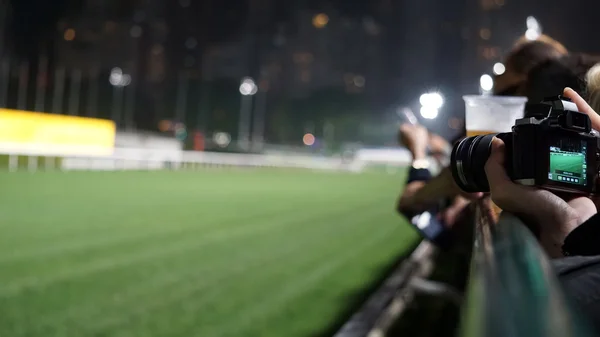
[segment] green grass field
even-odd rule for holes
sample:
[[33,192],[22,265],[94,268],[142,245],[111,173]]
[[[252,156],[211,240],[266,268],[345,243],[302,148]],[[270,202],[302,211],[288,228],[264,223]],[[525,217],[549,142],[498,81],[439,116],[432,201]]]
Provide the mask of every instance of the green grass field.
[[550,172],[554,174],[563,174],[559,172],[568,172],[576,174],[579,179],[581,184],[585,182],[581,179],[583,176],[583,164],[585,164],[585,155],[574,155],[570,154],[558,153],[550,152]]
[[356,307],[368,288],[380,281],[384,274],[412,245],[418,235],[393,212],[393,203],[402,185],[404,175],[379,173],[352,174],[275,170],[208,170],[194,172],[0,173],[0,337],[91,336],[95,337],[212,336],[317,336],[334,328]]

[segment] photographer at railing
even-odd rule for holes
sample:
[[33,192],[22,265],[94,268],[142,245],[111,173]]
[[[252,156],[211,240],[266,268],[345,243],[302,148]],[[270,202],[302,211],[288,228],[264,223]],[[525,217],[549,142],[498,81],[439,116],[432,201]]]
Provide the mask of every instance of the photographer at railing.
[[[571,86],[579,92],[585,92],[585,83],[583,79],[587,71],[593,64],[593,58],[585,57],[580,54],[565,55],[565,51],[561,44],[545,36],[545,39],[520,43],[513,49],[506,59],[507,70],[505,74],[496,77],[494,91],[499,95],[526,95],[530,101],[535,102],[539,101],[546,96],[560,93],[565,86]],[[409,149],[413,155],[413,165],[409,173],[406,187],[399,199],[397,205],[398,212],[410,218],[416,214],[434,208],[441,212],[440,216],[447,228],[451,228],[455,220],[471,200],[481,197],[477,193],[460,195],[461,191],[454,183],[450,171],[447,167],[438,175],[433,177],[423,165],[426,154],[427,144],[431,142],[426,129],[419,125],[412,125],[404,124],[400,130],[400,139]],[[443,241],[447,241],[451,233],[446,233],[442,231],[435,231],[441,234]],[[447,200],[441,209],[438,205],[443,198]],[[435,237],[429,237],[424,233],[425,238],[435,241],[440,241]]]
[[[588,174],[592,179],[581,185],[573,184],[573,178],[566,182],[555,182],[553,177],[541,177],[533,171],[524,174],[533,174],[529,179],[524,179],[523,172],[514,172],[520,164],[519,154],[507,150],[506,145],[500,138],[494,137],[489,143],[489,156],[484,166],[485,180],[473,177],[478,174],[473,170],[469,181],[476,184],[488,184],[492,200],[506,212],[514,214],[525,221],[530,228],[536,228],[539,242],[549,256],[555,259],[552,263],[567,295],[596,326],[600,332],[600,236],[600,216],[593,201],[586,192],[597,192],[596,180],[598,173],[598,140],[587,137],[586,131],[595,137],[597,134],[589,132],[590,128],[600,129],[600,116],[572,89],[566,88],[563,95],[572,101],[581,115],[574,111],[570,102],[564,103],[567,108],[562,110],[555,106],[546,119],[526,130],[522,129],[520,137],[525,133],[536,132],[538,126],[548,121],[548,127],[538,127],[548,135],[537,144],[541,153],[539,160],[549,155],[548,143],[557,138],[587,143],[590,147],[581,147],[586,159],[580,166],[589,168]],[[498,256],[526,248],[529,243],[522,242],[527,234],[514,234],[517,230],[501,224],[488,230],[503,233],[505,239],[501,245],[497,240],[491,245],[489,254],[497,254],[479,266],[483,269],[499,264]],[[533,261],[526,272],[530,273],[544,264],[544,257],[540,255],[537,262]],[[528,254],[505,259],[513,264],[523,260]],[[579,116],[589,116],[588,121],[582,124],[565,122],[584,121]],[[533,164],[542,168],[544,163],[552,167],[551,160]],[[479,252],[480,259],[485,259],[486,252]],[[509,296],[517,290],[505,290]],[[522,289],[535,289],[533,284]],[[453,159],[453,167],[458,167],[456,159]],[[554,124],[551,118],[556,118],[559,124]],[[552,168],[545,168],[548,173],[552,174]],[[456,146],[454,152],[460,151],[460,146]],[[484,159],[485,155],[481,153],[476,155]],[[579,125],[587,125],[584,129],[579,129]],[[477,276],[477,272],[472,282],[477,282]],[[521,183],[515,183],[512,179],[517,179]],[[516,271],[515,276],[524,274]],[[514,248],[507,251],[507,245]],[[518,126],[528,125],[517,122]],[[501,137],[508,141],[512,138]],[[474,190],[484,191],[481,187]],[[470,284],[471,290],[476,285]],[[552,134],[561,136],[553,138]],[[556,295],[545,293],[551,297]],[[473,166],[476,171],[481,169]],[[514,285],[524,285],[518,282]],[[513,132],[520,132],[515,128]],[[536,301],[535,297],[530,300]]]

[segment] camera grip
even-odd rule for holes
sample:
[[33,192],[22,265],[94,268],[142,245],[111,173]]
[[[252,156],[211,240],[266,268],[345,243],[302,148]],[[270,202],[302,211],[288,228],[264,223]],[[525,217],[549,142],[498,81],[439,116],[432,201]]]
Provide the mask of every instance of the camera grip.
[[500,133],[495,136],[503,141],[505,145],[505,150],[504,167],[506,171],[508,176],[514,181],[514,171],[513,152],[514,154],[513,147],[514,142],[513,139],[513,135],[511,131],[506,133]]

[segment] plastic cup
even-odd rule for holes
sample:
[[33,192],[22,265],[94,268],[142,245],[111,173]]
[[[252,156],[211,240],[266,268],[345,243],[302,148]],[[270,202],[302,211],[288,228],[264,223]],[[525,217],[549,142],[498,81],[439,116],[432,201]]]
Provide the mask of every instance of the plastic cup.
[[505,132],[510,132],[516,120],[524,117],[524,110],[527,99],[526,97],[493,96],[487,95],[468,95],[463,97],[465,104],[465,124],[467,136],[481,135],[485,134]]

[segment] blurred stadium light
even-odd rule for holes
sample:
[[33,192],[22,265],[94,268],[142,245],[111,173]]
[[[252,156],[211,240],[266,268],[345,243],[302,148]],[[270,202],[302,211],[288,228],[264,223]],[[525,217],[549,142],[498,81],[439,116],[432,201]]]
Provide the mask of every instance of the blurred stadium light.
[[542,28],[538,21],[535,17],[531,16],[528,16],[526,20],[527,29],[525,35],[525,37],[529,40],[535,40],[539,38],[541,36],[542,32]]
[[432,92],[430,93],[426,93],[421,95],[419,101],[421,105],[420,112],[421,116],[426,119],[435,119],[439,113],[439,109],[443,106],[444,102],[443,96],[437,92]]
[[251,95],[255,95],[258,91],[258,87],[255,82],[252,78],[247,77],[242,80],[242,81],[239,88],[240,93],[245,96]]
[[111,73],[109,79],[110,84],[114,86],[118,86],[123,87],[128,86],[131,82],[131,76],[128,74],[124,74],[121,68],[116,67],[111,70]]
[[421,105],[431,107],[435,109],[439,109],[443,106],[444,102],[442,95],[436,92],[431,92],[433,93],[426,93],[421,95],[419,100]]
[[494,82],[493,84],[493,79],[489,74],[485,74],[480,77],[480,87],[483,92],[486,93],[490,92],[493,88]]
[[428,119],[436,119],[439,113],[438,109],[428,106],[422,106],[420,109],[420,113],[423,118]]
[[243,150],[247,150],[249,146],[250,138],[252,100],[252,98],[258,91],[258,87],[253,78],[246,77],[242,79],[239,89],[240,93],[242,96],[240,107],[240,113],[238,131],[238,147]]
[[493,73],[496,75],[501,75],[505,73],[506,69],[504,64],[499,62],[497,63],[495,63],[493,67]]

